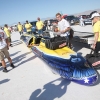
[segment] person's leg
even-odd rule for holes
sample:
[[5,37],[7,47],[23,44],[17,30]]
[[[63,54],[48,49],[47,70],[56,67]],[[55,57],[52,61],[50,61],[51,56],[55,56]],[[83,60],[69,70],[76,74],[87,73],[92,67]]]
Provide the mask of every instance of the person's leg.
[[81,20],[80,22],[80,27],[81,25]]
[[66,35],[67,47],[69,47],[69,37],[67,36]]
[[41,32],[42,31],[38,30],[38,34],[40,37]]
[[3,69],[4,67],[3,72],[8,72],[8,69],[7,71],[5,60],[4,59],[2,60],[1,61]]
[[49,25],[49,30],[51,30],[51,25]]
[[84,22],[82,22],[83,26],[84,28]]
[[50,25],[48,25],[48,30],[50,30]]
[[9,46],[13,47],[13,45],[11,43],[11,37],[8,38]]
[[69,48],[72,49],[72,38],[69,38]]
[[82,26],[82,20],[81,22],[81,28]]
[[48,30],[48,24],[46,27],[46,30]]
[[10,65],[13,69],[15,66],[13,64],[12,59],[11,59],[8,51],[6,47],[5,47],[3,52],[4,52],[5,57],[7,58],[10,63]]
[[5,60],[4,59],[4,55],[3,50],[4,49],[0,50],[0,55],[1,65],[3,68],[3,72],[8,72],[6,66]]
[[96,45],[94,52],[95,54],[99,54],[98,53],[100,50],[100,42],[97,42]]
[[9,44],[8,42],[9,46],[11,46],[11,41],[9,36],[8,39]]
[[53,26],[51,24],[50,26],[50,30],[53,30]]
[[40,36],[43,36],[43,30],[41,28],[40,32]]
[[23,34],[23,31],[21,31],[21,34]]
[[43,34],[43,30],[41,28],[41,34]]
[[19,32],[20,34],[21,36],[21,31]]
[[30,32],[26,32],[29,34],[30,34]]

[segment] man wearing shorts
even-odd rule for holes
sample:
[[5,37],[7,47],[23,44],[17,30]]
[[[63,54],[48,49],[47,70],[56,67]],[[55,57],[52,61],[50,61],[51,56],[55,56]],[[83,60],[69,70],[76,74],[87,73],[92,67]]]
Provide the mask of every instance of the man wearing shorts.
[[15,66],[13,64],[8,51],[9,47],[9,44],[7,36],[4,31],[0,29],[0,58],[2,65],[4,69],[3,68],[3,72],[8,72],[7,67],[6,69],[6,64],[4,58],[6,57],[10,63],[10,65],[13,69]]
[[8,38],[9,46],[13,47],[12,46],[11,41],[11,31],[8,29],[8,25],[6,23],[4,26],[4,30]]
[[93,25],[94,36],[95,38],[93,46],[94,52],[97,54],[100,50],[100,14],[96,11],[95,11],[90,14]]

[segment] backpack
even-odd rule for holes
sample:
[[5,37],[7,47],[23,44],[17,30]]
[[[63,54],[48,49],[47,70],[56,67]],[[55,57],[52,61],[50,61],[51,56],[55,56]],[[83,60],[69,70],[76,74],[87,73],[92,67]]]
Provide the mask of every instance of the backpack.
[[100,54],[98,53],[99,54],[94,54],[92,50],[91,53],[86,55],[86,59],[89,63],[92,67],[93,65],[93,68],[100,68]]
[[57,37],[46,39],[45,40],[45,44],[46,48],[53,50],[54,50],[65,47],[66,45],[67,47],[67,41],[66,37],[62,37],[58,36]]

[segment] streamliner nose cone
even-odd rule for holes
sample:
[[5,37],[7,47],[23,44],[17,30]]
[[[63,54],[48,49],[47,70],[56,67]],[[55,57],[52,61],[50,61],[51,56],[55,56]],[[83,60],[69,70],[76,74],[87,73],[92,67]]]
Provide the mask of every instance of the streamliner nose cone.
[[96,75],[94,76],[92,76],[88,78],[86,77],[82,79],[78,80],[73,79],[72,81],[79,84],[86,85],[93,85],[97,82],[98,78],[98,76]]

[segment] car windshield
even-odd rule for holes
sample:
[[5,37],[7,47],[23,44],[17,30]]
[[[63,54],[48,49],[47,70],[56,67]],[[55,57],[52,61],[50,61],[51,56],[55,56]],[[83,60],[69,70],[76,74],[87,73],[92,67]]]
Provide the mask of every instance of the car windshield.
[[88,17],[86,15],[82,15],[82,18],[85,19]]
[[90,15],[87,15],[87,18],[90,18]]
[[33,26],[36,26],[36,21],[35,22],[31,22],[29,23]]
[[71,20],[75,19],[75,16],[67,16],[66,19]]

